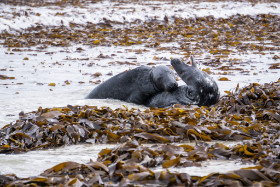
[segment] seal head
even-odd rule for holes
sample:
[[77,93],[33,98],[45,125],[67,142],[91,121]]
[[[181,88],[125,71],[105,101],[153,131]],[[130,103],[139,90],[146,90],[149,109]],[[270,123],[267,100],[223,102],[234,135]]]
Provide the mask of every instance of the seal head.
[[194,61],[193,57],[191,55],[191,65],[187,65],[187,64],[178,59],[172,59],[171,61],[171,65],[172,65],[179,76],[186,84],[185,90],[184,93],[185,93],[187,98],[193,102],[190,104],[195,104],[201,106],[209,106],[215,104],[218,100],[220,96],[219,90],[217,84],[212,77],[211,77],[206,73],[198,69],[197,65]]
[[160,91],[168,91],[168,92],[173,90],[178,87],[178,83],[176,81],[175,75],[173,71],[169,68],[166,66],[156,66],[156,67],[152,69],[151,77],[152,81],[150,82],[153,82],[156,88]]

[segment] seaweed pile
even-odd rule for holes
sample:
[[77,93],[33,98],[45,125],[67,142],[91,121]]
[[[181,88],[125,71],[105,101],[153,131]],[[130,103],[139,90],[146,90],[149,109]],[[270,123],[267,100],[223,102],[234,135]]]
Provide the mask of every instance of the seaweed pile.
[[220,99],[218,103],[210,108],[206,107],[197,108],[189,106],[176,105],[168,108],[152,108],[144,110],[121,108],[114,110],[107,107],[99,108],[92,106],[69,106],[61,108],[48,108],[44,109],[40,108],[36,111],[29,113],[20,112],[20,119],[13,123],[6,125],[0,132],[0,153],[16,153],[45,148],[50,148],[85,142],[90,139],[95,143],[114,143],[125,142],[129,139],[136,140],[141,144],[146,143],[160,143],[183,142],[191,140],[201,140],[205,141],[218,140],[243,140],[255,138],[264,134],[271,135],[277,134],[279,130],[279,123],[280,119],[279,110],[280,95],[279,82],[261,85],[254,83],[242,89],[236,88],[234,92],[229,92]]
[[257,182],[267,186],[272,186],[279,183],[279,166],[276,164],[268,166],[268,162],[265,162],[258,166],[234,171],[225,174],[213,173],[204,177],[191,176],[186,173],[173,173],[168,170],[158,171],[154,170],[155,166],[162,165],[163,168],[176,167],[186,167],[195,165],[199,166],[199,160],[205,160],[204,155],[208,155],[212,157],[226,156],[232,155],[231,150],[220,144],[215,144],[212,146],[205,144],[199,145],[195,148],[191,146],[185,145],[175,146],[177,145],[155,145],[151,147],[142,146],[136,141],[129,141],[113,149],[105,149],[100,152],[97,162],[91,161],[86,164],[82,164],[74,162],[63,162],[45,171],[39,176],[22,179],[19,179],[13,175],[2,176],[2,181],[4,179],[12,185],[42,185],[54,186],[63,184],[64,185],[90,186],[91,185],[118,185],[122,186],[137,185],[151,185],[155,186],[170,185],[180,185],[194,186],[201,185],[205,186],[230,185],[251,185]]
[[[50,46],[59,46],[63,47],[75,44],[81,44],[93,47],[98,46],[129,46],[143,44],[148,48],[155,48],[159,51],[165,50],[174,52],[175,47],[163,47],[161,44],[174,42],[175,40],[178,44],[178,49],[185,53],[186,56],[190,56],[190,52],[194,54],[200,54],[204,51],[216,56],[218,58],[228,59],[230,54],[238,52],[254,51],[264,55],[267,51],[274,52],[279,50],[278,42],[279,38],[279,15],[262,14],[255,16],[237,14],[227,18],[216,18],[212,16],[192,18],[170,17],[163,20],[153,19],[144,21],[138,20],[130,22],[117,22],[106,19],[98,24],[88,23],[84,25],[71,22],[69,26],[46,27],[42,25],[33,26],[25,30],[25,34],[19,33],[4,32],[0,33],[0,39],[4,40],[1,44],[6,47],[15,48],[13,51],[20,51],[22,47],[40,46],[40,48],[46,48]],[[28,12],[31,16],[35,12]],[[81,47],[77,50],[84,50]]]
[[[124,108],[113,110],[107,107],[99,108],[92,106],[69,106],[61,108],[40,108],[36,111],[29,113],[20,112],[20,119],[2,128],[0,132],[0,153],[17,153],[40,149],[51,148],[86,142],[103,143],[123,143],[112,149],[105,149],[100,152],[97,161],[91,161],[87,164],[81,164],[73,162],[65,162],[47,170],[39,176],[22,179],[18,178],[14,175],[0,175],[0,184],[27,185],[56,185],[60,184],[69,185],[99,185],[104,184],[117,185],[148,184],[159,185],[163,184],[176,185],[182,184],[187,185],[251,185],[258,183],[267,186],[272,186],[280,183],[280,112],[280,79],[276,82],[262,85],[254,83],[242,88],[237,87],[232,92],[227,91],[225,96],[221,97],[218,103],[211,107],[197,107],[176,105],[168,108],[151,108],[144,111]],[[256,164],[256,167],[238,170],[224,174],[214,173],[204,177],[190,176],[185,173],[173,173],[168,170],[154,171],[155,167],[169,168],[176,167],[200,166],[202,161],[220,159],[238,160]],[[214,140],[249,140],[232,147],[228,147],[220,143],[209,144],[206,142]],[[192,140],[196,142],[195,147],[185,144]],[[152,146],[144,146],[143,143],[159,143]],[[169,143],[181,143],[175,146]]]

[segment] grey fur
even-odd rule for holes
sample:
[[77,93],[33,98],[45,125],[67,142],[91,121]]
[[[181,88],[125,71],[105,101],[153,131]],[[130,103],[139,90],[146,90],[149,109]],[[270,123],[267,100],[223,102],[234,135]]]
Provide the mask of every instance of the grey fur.
[[146,67],[147,66],[143,66],[121,73],[107,80],[95,88],[88,94],[87,99],[105,99],[107,98],[123,100],[124,101],[139,104],[143,104],[147,102],[147,100],[158,93],[165,91],[171,91],[177,88],[178,85],[176,81],[174,72],[166,66],[158,66],[154,68]]

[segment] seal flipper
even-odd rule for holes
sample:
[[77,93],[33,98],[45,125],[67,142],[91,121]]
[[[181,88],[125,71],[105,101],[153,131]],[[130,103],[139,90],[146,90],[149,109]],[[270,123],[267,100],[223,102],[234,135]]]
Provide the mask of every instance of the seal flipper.
[[185,72],[185,68],[189,68],[191,66],[189,66],[183,62],[179,59],[176,58],[171,60],[171,65],[172,65],[174,69],[177,73],[179,76],[183,73]]
[[139,92],[134,92],[124,101],[131,103],[139,104],[140,105],[144,103],[144,99],[142,98],[146,98],[143,96],[145,95]]
[[190,57],[192,67],[197,68],[197,64],[196,64],[192,55]]
[[191,61],[192,65],[188,65],[180,60],[178,59],[173,59],[171,60],[171,64],[179,76],[187,85],[191,85],[195,82],[196,82],[202,77],[201,74],[200,70],[197,67],[195,62],[194,61],[192,55],[191,57]]
[[187,74],[197,69],[197,65],[194,60],[193,56],[190,57],[191,63],[191,65],[189,65],[179,59],[176,58],[171,60],[171,65],[172,65],[174,69],[181,78],[185,74]]

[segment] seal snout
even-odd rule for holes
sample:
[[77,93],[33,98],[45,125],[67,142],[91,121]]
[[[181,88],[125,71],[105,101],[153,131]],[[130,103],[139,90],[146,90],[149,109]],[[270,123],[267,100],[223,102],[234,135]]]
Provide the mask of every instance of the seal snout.
[[176,58],[172,59],[171,58],[171,62],[172,66],[181,64],[182,62],[180,59]]
[[172,83],[170,83],[167,87],[167,91],[171,91],[177,88],[178,87],[178,83],[176,82]]

